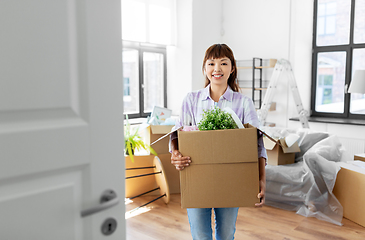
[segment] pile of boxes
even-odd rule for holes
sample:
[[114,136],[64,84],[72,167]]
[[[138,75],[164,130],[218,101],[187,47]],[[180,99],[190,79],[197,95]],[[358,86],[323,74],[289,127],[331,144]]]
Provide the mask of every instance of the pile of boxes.
[[[182,208],[236,207],[252,207],[260,201],[257,197],[259,190],[259,174],[257,141],[258,129],[246,123],[243,129],[237,129],[206,131],[178,131],[179,149],[183,156],[190,156],[192,160],[190,166],[181,171],[177,171],[171,163],[171,155],[169,151],[169,135],[173,125],[151,125],[146,129],[145,142],[150,144],[157,153],[162,163],[171,193],[181,193],[181,204]],[[265,144],[268,154],[269,164],[276,165],[294,163],[295,152],[300,151],[297,143],[289,148],[283,139],[274,140],[266,139]],[[153,176],[134,180],[137,187],[126,187],[126,198],[157,187]],[[135,156],[135,162],[126,161],[126,167],[139,167],[142,161],[144,165],[152,165],[154,155],[148,156]],[[141,172],[134,171],[133,174],[143,174],[150,170],[140,170]],[[125,181],[131,183],[133,179]]]
[[[171,163],[171,155],[169,152],[169,138],[164,138],[152,146],[162,163],[169,186],[170,193],[180,193],[179,178],[179,173]],[[154,175],[148,176],[126,179],[125,197],[127,198],[132,197],[137,195],[151,190],[157,187]],[[171,131],[173,125],[149,125],[144,131],[144,136],[143,134],[144,141],[148,144],[150,144],[166,134]],[[125,160],[126,169],[134,168],[138,168],[149,167],[153,166],[153,160],[156,155],[150,154],[151,155],[134,156],[134,163],[130,160],[129,156],[126,156]],[[153,169],[149,168],[144,169],[130,170],[126,170],[126,177],[146,174],[153,173]],[[158,191],[150,193],[153,194],[158,194]]]

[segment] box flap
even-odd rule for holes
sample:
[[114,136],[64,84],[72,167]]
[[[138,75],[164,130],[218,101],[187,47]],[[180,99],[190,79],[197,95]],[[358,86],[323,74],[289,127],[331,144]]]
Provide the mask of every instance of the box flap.
[[280,144],[281,142],[282,149],[284,153],[292,153],[299,152],[301,151],[298,145],[298,142],[295,142],[289,149],[285,142],[285,139],[281,138],[283,139],[279,139]]
[[165,134],[169,133],[174,125],[150,125],[151,130],[152,134]]
[[277,142],[276,141],[272,141],[272,139],[270,139],[265,136],[263,139],[265,149],[269,150],[273,150],[274,148],[277,144]]
[[251,162],[257,162],[258,158],[257,143],[257,129],[247,124],[243,129],[212,130],[210,131],[194,131],[188,132],[178,131],[179,149],[183,156],[190,156],[192,160],[191,165],[196,164],[211,164],[228,163]]
[[176,131],[178,131],[182,129],[184,127],[180,127],[180,128],[173,130],[172,130],[156,140],[150,144],[152,146],[154,144],[167,137],[172,133]]

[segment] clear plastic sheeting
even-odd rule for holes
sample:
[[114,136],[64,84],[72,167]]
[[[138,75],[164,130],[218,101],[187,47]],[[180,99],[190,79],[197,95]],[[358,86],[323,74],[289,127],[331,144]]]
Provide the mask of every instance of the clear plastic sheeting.
[[[302,152],[296,156],[296,163],[288,165],[272,166],[266,165],[266,204],[270,206],[281,208],[287,210],[296,211],[296,213],[306,217],[312,217],[333,223],[337,225],[342,225],[343,209],[341,205],[332,192],[336,181],[337,174],[340,169],[338,162],[344,162],[351,161],[351,157],[342,146],[339,140],[336,136],[325,133],[317,133],[309,131],[308,129],[304,130],[293,131],[282,129],[270,129],[272,137],[284,137],[288,134],[295,133],[300,136],[299,143]],[[267,129],[263,130],[268,133]]]

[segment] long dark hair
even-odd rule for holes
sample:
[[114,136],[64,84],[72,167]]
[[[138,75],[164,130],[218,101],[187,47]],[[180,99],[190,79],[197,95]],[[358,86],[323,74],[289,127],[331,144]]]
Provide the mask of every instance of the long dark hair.
[[[215,44],[211,46],[206,50],[202,68],[204,74],[205,64],[208,59],[213,59],[222,58],[226,57],[230,59],[232,66],[232,70],[233,70],[229,77],[228,82],[228,84],[234,92],[239,92],[240,89],[237,82],[237,70],[236,63],[233,52],[226,44]],[[205,87],[209,85],[210,81],[206,75],[205,83]]]

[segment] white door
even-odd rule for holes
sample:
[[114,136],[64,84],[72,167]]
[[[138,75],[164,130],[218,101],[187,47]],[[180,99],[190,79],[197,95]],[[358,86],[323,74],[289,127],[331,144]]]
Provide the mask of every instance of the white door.
[[[0,0],[0,240],[80,240],[125,239],[124,198],[123,114],[123,84],[122,80],[120,0]],[[102,224],[106,219],[114,219],[118,223],[114,233],[108,236],[102,233]],[[103,205],[99,201],[102,194],[107,188],[115,191],[120,203],[115,205],[117,197]],[[110,206],[104,210],[81,218],[81,211],[100,207]],[[113,230],[112,220],[105,231]]]

